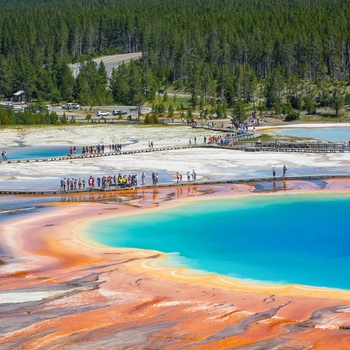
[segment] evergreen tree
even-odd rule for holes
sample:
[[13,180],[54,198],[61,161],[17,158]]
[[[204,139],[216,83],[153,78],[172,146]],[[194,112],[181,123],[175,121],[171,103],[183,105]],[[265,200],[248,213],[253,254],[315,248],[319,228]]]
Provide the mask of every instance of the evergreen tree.
[[61,61],[57,58],[57,62],[54,68],[55,77],[56,85],[60,95],[61,100],[66,101],[71,101],[73,98],[73,93],[75,89],[75,81],[70,70],[65,62]]
[[171,104],[170,104],[168,108],[168,113],[169,117],[173,118],[174,116],[174,109]]
[[340,88],[338,86],[334,89],[332,98],[331,103],[332,108],[335,109],[336,115],[338,118],[341,110],[344,106],[344,97],[342,92]]
[[1,56],[0,57],[0,98],[7,98],[11,96],[13,92],[13,87],[12,87],[14,82],[13,73],[12,73],[10,64],[6,59],[5,57]]
[[309,94],[305,97],[304,101],[306,110],[308,114],[315,114],[316,112],[316,102],[313,95]]
[[281,105],[282,102],[281,97],[283,93],[284,87],[284,78],[282,74],[281,69],[280,67],[277,67],[271,74],[267,82],[265,95],[266,99],[266,105],[268,108],[275,107]]
[[247,108],[243,101],[239,100],[236,102],[235,103],[233,109],[233,115],[231,118],[232,122],[235,123],[242,123],[247,117]]

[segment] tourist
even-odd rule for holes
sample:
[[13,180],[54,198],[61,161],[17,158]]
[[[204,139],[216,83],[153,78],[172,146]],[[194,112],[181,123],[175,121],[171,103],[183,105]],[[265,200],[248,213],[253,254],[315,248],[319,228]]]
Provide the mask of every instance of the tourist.
[[196,181],[196,174],[195,169],[194,171],[193,169],[192,176],[193,181]]
[[274,166],[272,169],[273,177],[277,176],[276,175],[276,170]]
[[180,179],[180,175],[177,171],[176,176],[177,183],[179,183]]
[[153,185],[157,185],[158,181],[159,181],[159,177],[158,173],[154,173],[153,171],[152,176],[152,181]]
[[62,191],[66,191],[67,182],[65,177],[62,181],[61,179],[61,189]]
[[283,169],[283,177],[285,177],[286,176],[287,168],[284,164]]
[[191,180],[191,175],[189,171],[187,173],[187,181],[190,182]]
[[143,171],[141,175],[142,185],[145,185],[145,178],[146,176],[144,172]]
[[4,151],[2,153],[2,159],[3,161],[7,161],[8,160],[7,157],[7,153],[8,152]]
[[95,180],[93,176],[90,176],[89,181],[89,186],[90,188],[94,188],[94,182]]
[[138,184],[138,179],[137,174],[134,174],[132,177],[132,186],[137,186]]

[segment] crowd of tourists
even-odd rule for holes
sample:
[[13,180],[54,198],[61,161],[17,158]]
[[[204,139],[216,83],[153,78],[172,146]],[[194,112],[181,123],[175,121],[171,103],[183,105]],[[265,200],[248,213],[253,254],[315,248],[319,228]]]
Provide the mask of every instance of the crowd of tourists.
[[[90,176],[87,181],[82,178],[65,178],[60,180],[60,186],[62,191],[66,191],[83,190],[87,188],[92,189],[109,189],[113,187],[118,187],[123,188],[130,187],[134,187],[138,185],[138,178],[137,174],[123,175],[119,173],[118,176],[114,175],[105,176],[101,176],[93,177],[95,176]],[[144,186],[145,182],[145,173],[141,174],[142,183]]]
[[251,127],[260,126],[261,122],[260,124],[260,118],[256,115],[256,111],[253,111],[248,117],[246,121],[246,124]]
[[[122,146],[119,142],[114,144],[110,144],[107,146],[99,144],[97,145],[87,146],[83,146],[81,149],[81,155],[84,156],[88,156],[92,155],[103,154],[106,152],[121,152],[122,150]],[[76,146],[72,146],[69,150],[69,156],[73,156],[77,154],[77,148]]]
[[[121,175],[123,174],[119,173],[118,175],[100,176],[95,177],[91,176],[86,180],[83,178],[64,178],[60,180],[60,187],[61,191],[67,192],[72,191],[90,189],[111,189],[119,187],[120,188],[126,188],[135,187],[139,185],[146,185],[146,173],[142,172],[140,175],[141,182],[139,184],[138,174]],[[197,177],[195,170],[186,172],[187,182],[191,182],[196,181]],[[159,176],[157,172],[152,172],[151,176],[153,185],[159,185]],[[182,183],[183,175],[177,171],[176,176],[176,183]]]
[[216,135],[212,135],[214,136],[209,136],[207,140],[208,144],[218,144],[216,145],[223,146],[232,147],[236,144],[236,140],[234,137],[230,136],[222,135],[218,136]]
[[[103,144],[88,146],[83,146],[81,149],[81,155],[84,156],[103,154],[107,152],[113,153],[116,152],[121,152],[122,150],[122,144],[118,143],[114,143],[116,144],[103,145]],[[71,146],[69,149],[69,154],[70,156],[74,156],[78,154],[78,150],[76,146]],[[153,141],[149,141],[148,144],[148,148],[153,149],[154,145]]]
[[[239,133],[239,132],[243,132],[247,133],[248,132],[248,128],[254,128],[254,130],[256,126],[260,126],[260,121],[259,117],[256,116],[256,112],[252,112],[244,122],[238,124],[228,123],[226,126],[226,128],[236,132]],[[195,127],[200,126],[204,128],[206,126],[209,128],[213,128],[224,129],[225,125],[223,121],[215,121],[209,120],[205,122],[203,119],[198,120],[196,119],[188,119],[187,124],[193,127]],[[182,123],[184,123],[184,120],[182,120]]]

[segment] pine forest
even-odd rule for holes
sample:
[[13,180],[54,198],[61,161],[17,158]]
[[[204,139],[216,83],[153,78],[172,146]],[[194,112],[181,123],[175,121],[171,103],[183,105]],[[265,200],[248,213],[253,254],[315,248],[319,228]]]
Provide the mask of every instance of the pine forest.
[[[201,110],[210,106],[220,113],[232,108],[237,114],[249,104],[260,110],[271,108],[277,113],[289,113],[293,118],[293,112],[303,109],[312,114],[319,105],[330,106],[338,112],[350,99],[347,88],[350,80],[350,0],[65,0],[0,0],[0,99],[10,98],[16,90],[24,90],[29,100],[56,103],[63,101],[75,101],[84,105],[96,105],[116,103],[131,105],[154,103],[157,90],[164,88],[188,92],[190,108]],[[120,66],[108,79],[104,65],[95,65],[92,59],[104,55],[142,51],[142,58]],[[74,79],[67,64],[81,62],[82,66],[79,76]]]

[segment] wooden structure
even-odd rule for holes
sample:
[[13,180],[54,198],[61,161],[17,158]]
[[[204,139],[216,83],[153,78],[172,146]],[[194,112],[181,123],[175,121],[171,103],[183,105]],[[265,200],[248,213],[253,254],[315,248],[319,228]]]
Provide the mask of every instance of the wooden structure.
[[20,103],[25,103],[26,101],[25,92],[22,90],[20,90],[13,94],[13,98],[11,99],[15,102]]

